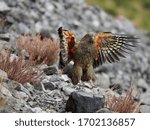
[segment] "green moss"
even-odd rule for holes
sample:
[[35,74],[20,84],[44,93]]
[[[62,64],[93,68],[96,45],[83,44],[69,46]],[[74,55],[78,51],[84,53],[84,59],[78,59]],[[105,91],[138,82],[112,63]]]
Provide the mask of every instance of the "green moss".
[[104,10],[115,17],[121,15],[125,16],[134,22],[136,27],[140,28],[145,29],[150,32],[150,0],[86,0],[87,3],[91,5],[94,5],[102,7]]

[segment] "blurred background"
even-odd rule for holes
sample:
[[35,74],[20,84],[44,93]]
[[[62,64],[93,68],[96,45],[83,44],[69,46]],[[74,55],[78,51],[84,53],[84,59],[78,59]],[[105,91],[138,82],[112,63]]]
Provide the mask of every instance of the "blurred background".
[[135,26],[140,29],[144,29],[148,31],[150,37],[150,0],[86,0],[86,2],[90,5],[98,6],[104,9],[106,12],[115,17],[121,16],[125,16],[134,22]]

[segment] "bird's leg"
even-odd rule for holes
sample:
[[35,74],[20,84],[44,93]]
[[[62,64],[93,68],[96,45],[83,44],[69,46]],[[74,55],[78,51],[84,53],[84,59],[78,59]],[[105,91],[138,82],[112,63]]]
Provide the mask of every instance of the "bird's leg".
[[77,85],[83,85],[84,83],[80,80]]
[[90,83],[93,88],[95,85],[93,81],[94,80],[89,80]]
[[87,68],[87,77],[89,78],[89,82],[93,88],[95,86],[93,82],[94,80],[95,82],[95,75],[93,67],[93,65],[89,65]]
[[95,78],[95,73],[94,72],[93,65],[91,63],[89,66],[88,64],[87,71],[87,76],[89,80],[93,80],[94,82]]
[[72,80],[73,84],[76,84],[81,83],[81,79],[83,72],[82,67],[78,65],[74,65],[73,67]]

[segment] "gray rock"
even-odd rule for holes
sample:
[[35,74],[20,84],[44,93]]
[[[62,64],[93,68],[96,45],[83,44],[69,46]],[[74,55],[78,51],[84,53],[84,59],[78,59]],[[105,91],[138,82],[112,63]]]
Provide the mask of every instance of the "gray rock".
[[18,25],[19,31],[21,34],[28,33],[30,32],[30,30],[27,25],[26,25],[23,23],[19,23]]
[[74,84],[70,83],[64,81],[60,81],[62,82],[56,82],[56,87],[57,85],[58,89],[62,90],[63,87],[73,87],[73,85]]
[[35,113],[43,113],[44,112],[41,108],[37,107],[33,108],[32,107],[32,112]]
[[45,89],[48,90],[52,90],[57,89],[57,87],[54,83],[50,82],[46,82],[44,83],[43,84]]
[[51,82],[53,82],[64,81],[63,77],[58,75],[50,75],[52,76],[47,76],[46,79]]
[[148,82],[147,84],[145,80],[141,78],[142,79],[139,79],[137,83],[137,87],[142,89],[144,93],[145,92],[147,91],[150,90],[150,85],[149,87]]
[[36,12],[33,10],[31,10],[30,13],[31,17],[34,21],[38,21],[39,19],[38,12]]
[[3,40],[0,39],[0,47],[1,51],[3,49],[10,49],[11,47],[11,46],[10,42]]
[[16,98],[19,98],[25,101],[26,101],[30,98],[29,97],[25,92],[19,92],[17,93],[18,97]]
[[111,113],[113,112],[106,108],[102,108],[99,110],[95,112],[100,113]]
[[35,31],[37,32],[41,32],[42,28],[43,30],[42,23],[43,22],[38,21],[40,22],[35,23]]
[[0,34],[0,39],[7,41],[11,40],[10,39],[10,34],[8,33],[4,33],[6,34]]
[[104,97],[100,95],[97,95],[86,93],[79,91],[77,92],[73,92],[70,96],[67,102],[66,107],[66,111],[70,111],[76,113],[91,113],[95,112],[99,109],[104,107]]
[[[79,90],[84,92],[87,93],[92,93],[93,92],[92,89],[93,89],[91,85],[90,87],[92,88],[90,88],[84,85],[80,86],[79,85]],[[96,94],[95,92],[94,94]]]
[[72,94],[71,93],[76,91],[78,90],[74,90],[76,89],[69,87],[65,86],[61,89],[65,92],[63,93],[68,96]]
[[67,75],[62,74],[61,76],[63,80],[63,81],[68,82],[72,81],[71,80]]
[[52,5],[54,4],[48,3],[45,5],[46,11],[51,12],[56,8]]
[[143,113],[150,113],[150,106],[146,105],[141,105],[140,108],[140,112]]
[[146,93],[142,93],[140,97],[141,103],[145,105],[150,105],[150,93],[148,92]]
[[0,79],[7,79],[8,77],[7,73],[4,71],[0,69]]
[[4,86],[2,84],[1,89],[1,93],[7,97],[10,98],[8,97],[12,97],[12,95],[10,91]]
[[7,4],[6,2],[2,1],[0,1],[0,12],[6,12],[10,11],[10,9]]
[[110,80],[108,75],[104,73],[100,74],[96,74],[96,80],[95,85],[99,86],[97,87],[105,88],[109,88],[110,84]]
[[78,85],[79,87],[83,87],[84,89],[84,87],[92,89],[90,88],[93,88],[95,85],[91,82],[92,83],[88,82],[85,81],[83,82]]

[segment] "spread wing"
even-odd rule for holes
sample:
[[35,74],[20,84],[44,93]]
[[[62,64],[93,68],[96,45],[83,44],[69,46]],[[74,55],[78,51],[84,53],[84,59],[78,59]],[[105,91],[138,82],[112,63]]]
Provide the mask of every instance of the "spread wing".
[[136,47],[135,43],[139,42],[136,40],[139,39],[135,36],[131,35],[119,34],[105,33],[95,34],[95,42],[96,46],[97,56],[94,61],[94,65],[95,67],[106,62],[112,63],[115,62],[120,61],[120,59],[121,57],[125,58],[125,53],[130,53],[134,47]]
[[63,65],[63,67],[69,62],[73,59],[74,52],[75,48],[76,40],[73,32],[67,30],[61,27],[58,29],[58,33],[60,40],[60,63],[62,67]]

